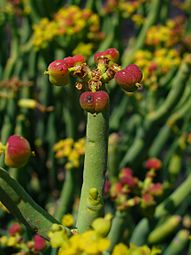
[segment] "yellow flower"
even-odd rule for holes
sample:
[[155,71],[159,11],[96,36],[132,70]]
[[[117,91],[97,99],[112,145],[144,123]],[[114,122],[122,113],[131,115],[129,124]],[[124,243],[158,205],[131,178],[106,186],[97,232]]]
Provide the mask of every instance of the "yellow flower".
[[4,246],[7,245],[8,239],[8,237],[7,236],[4,236],[0,237],[0,244]]
[[62,224],[67,227],[70,227],[74,225],[74,219],[72,215],[73,214],[67,214],[63,216],[62,220]]
[[128,247],[122,243],[117,244],[114,248],[114,249],[112,253],[112,255],[130,255],[128,251]]
[[18,241],[16,237],[10,236],[12,237],[9,237],[7,242],[7,246],[12,247],[18,246],[17,245]]
[[53,224],[51,229],[49,233],[48,234],[48,235],[50,239],[50,244],[53,248],[57,248],[62,246],[63,245],[68,242],[68,238],[66,233],[64,229],[61,225],[57,224]]
[[75,49],[74,49],[72,53],[73,53],[73,55],[81,54],[86,57],[89,57],[90,56],[92,52],[93,44],[91,43],[81,43],[83,42],[79,43]]

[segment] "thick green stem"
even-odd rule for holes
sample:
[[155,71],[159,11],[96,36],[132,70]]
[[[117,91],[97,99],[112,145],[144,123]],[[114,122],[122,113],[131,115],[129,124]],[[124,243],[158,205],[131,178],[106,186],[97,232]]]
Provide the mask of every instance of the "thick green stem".
[[126,223],[128,216],[127,211],[122,212],[118,211],[117,211],[114,218],[112,222],[112,226],[110,232],[108,236],[108,240],[109,238],[111,245],[110,243],[109,251],[111,252],[115,245],[120,241],[125,229],[126,225],[125,223]]
[[179,215],[173,215],[168,218],[158,226],[151,232],[150,233],[148,237],[148,242],[151,244],[153,244],[161,242],[176,230],[180,224],[181,218]]
[[108,138],[108,117],[109,119],[108,108],[102,113],[95,114],[88,113],[87,127],[86,134],[86,140],[85,157],[83,177],[83,183],[81,193],[80,205],[79,210],[77,222],[77,226],[80,232],[82,232],[88,229],[94,219],[103,214],[103,197],[104,175],[106,170],[107,164]]
[[191,175],[187,177],[187,178],[173,193],[160,204],[157,207],[155,213],[155,217],[158,218],[168,215],[174,211],[183,201],[191,192]]
[[152,121],[159,120],[168,116],[174,109],[174,108],[179,100],[183,94],[185,87],[190,75],[190,64],[183,62],[173,82],[172,87],[168,95],[163,104],[159,107],[157,111],[152,112],[148,115],[148,119]]
[[182,253],[186,246],[188,242],[189,238],[189,231],[185,229],[181,229],[175,236],[167,248],[164,252],[163,254],[165,255],[169,255],[173,254],[174,255],[178,255]]
[[[8,173],[4,169],[0,168],[0,198],[2,202],[12,214],[16,216],[21,222],[33,231],[36,232],[48,240],[48,233],[53,223],[59,223],[54,218],[32,200],[32,199],[17,182],[17,181],[10,177]],[[68,229],[65,230],[69,233]]]
[[136,244],[138,246],[144,245],[146,243],[148,235],[150,231],[150,224],[148,218],[143,218],[136,226],[132,234],[130,241],[130,243]]

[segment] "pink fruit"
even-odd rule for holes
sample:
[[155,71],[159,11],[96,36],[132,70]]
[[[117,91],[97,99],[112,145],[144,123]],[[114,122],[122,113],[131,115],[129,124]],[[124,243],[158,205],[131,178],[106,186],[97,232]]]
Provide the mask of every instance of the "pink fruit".
[[34,241],[34,247],[35,251],[40,252],[38,251],[42,251],[46,246],[46,242],[45,239],[44,239],[40,236],[36,234],[33,239]]
[[82,108],[83,109],[88,112],[92,113],[96,113],[101,112],[108,106],[109,100],[109,96],[107,92],[103,91],[95,91],[97,92],[85,91],[87,92],[83,92],[80,97],[80,104]]
[[156,169],[157,170],[161,168],[162,167],[162,163],[161,160],[160,160],[156,158],[152,158],[148,159],[145,163],[145,168],[148,169]]
[[85,61],[85,59],[83,55],[76,55],[72,57],[71,56],[64,58],[64,60],[65,64],[69,67],[68,68],[75,66],[77,64],[84,63]]
[[134,64],[130,64],[125,68],[117,72],[116,73],[114,77],[115,80],[117,84],[121,86],[122,88],[128,92],[132,92],[136,90],[137,90],[137,88],[136,84],[141,82],[141,81],[143,77],[142,71],[140,70],[138,66]]
[[5,164],[10,167],[19,168],[24,166],[28,161],[31,155],[31,148],[29,143],[24,137],[16,135],[13,135],[9,137],[6,145],[5,154]]
[[97,63],[100,58],[104,58],[105,57],[113,61],[113,62],[117,61],[119,57],[119,53],[117,49],[113,48],[110,48],[104,51],[95,53],[94,56],[94,62]]
[[53,85],[60,86],[66,85],[68,82],[69,76],[68,71],[68,67],[65,62],[64,60],[56,60],[52,62],[51,62],[48,67],[48,71],[44,72],[48,74],[49,74],[49,80]]
[[20,224],[18,223],[14,223],[10,226],[9,230],[9,234],[12,235],[14,235],[21,232],[22,230],[22,228]]

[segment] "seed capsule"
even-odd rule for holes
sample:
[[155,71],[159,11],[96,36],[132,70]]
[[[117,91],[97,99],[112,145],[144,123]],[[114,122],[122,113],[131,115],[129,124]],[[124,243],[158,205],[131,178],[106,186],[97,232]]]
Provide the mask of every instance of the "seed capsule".
[[125,68],[117,72],[116,73],[114,77],[115,80],[117,84],[121,86],[124,90],[128,92],[132,92],[136,90],[137,90],[138,86],[136,85],[140,83],[143,77],[142,71],[140,70],[138,66],[134,64],[130,64]]
[[101,112],[108,106],[109,100],[109,96],[107,92],[103,91],[95,91],[97,92],[85,91],[87,92],[83,92],[80,97],[80,104],[82,108],[83,109],[88,112],[93,113],[97,113]]
[[31,155],[31,148],[29,143],[24,137],[16,135],[13,135],[9,137],[6,145],[5,154],[5,164],[10,167],[19,168],[24,166],[28,161]]

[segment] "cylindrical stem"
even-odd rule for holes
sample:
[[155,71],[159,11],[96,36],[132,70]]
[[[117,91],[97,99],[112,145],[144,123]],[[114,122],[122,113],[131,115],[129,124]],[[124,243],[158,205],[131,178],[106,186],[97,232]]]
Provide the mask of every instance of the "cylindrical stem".
[[87,120],[86,140],[85,157],[83,177],[83,183],[81,193],[80,205],[79,210],[77,222],[77,226],[80,232],[87,230],[90,226],[93,220],[99,216],[103,213],[103,197],[104,175],[106,170],[107,162],[108,140],[108,109],[101,113],[95,114],[88,113]]

